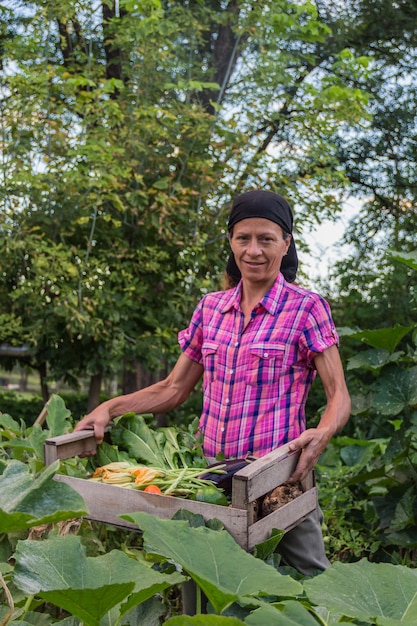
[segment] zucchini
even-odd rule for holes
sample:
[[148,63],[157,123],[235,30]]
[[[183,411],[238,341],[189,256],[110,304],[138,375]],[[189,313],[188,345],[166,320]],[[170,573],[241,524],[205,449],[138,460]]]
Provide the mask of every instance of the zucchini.
[[[207,469],[206,473],[200,475],[200,478],[211,480],[216,486],[224,491],[228,495],[230,495],[232,491],[232,478],[235,473],[247,465],[250,461],[243,459],[235,459],[231,460],[227,460],[210,465]],[[210,471],[212,469],[223,469],[225,472],[218,473]]]

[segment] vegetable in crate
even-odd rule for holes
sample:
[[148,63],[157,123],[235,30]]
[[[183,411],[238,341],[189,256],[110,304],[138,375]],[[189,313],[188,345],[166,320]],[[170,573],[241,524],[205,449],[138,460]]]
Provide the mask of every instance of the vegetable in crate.
[[199,468],[203,469],[207,467],[208,463],[203,453],[200,434],[195,433],[196,423],[191,426],[188,431],[181,430],[176,427],[167,427],[154,429],[146,423],[154,416],[127,414],[114,421],[114,424],[109,434],[112,444],[120,450],[127,451],[129,457],[137,462],[154,467],[160,467],[164,469]]
[[151,493],[155,494],[162,495],[163,492],[161,490],[157,485],[153,484],[152,484],[145,487],[144,492]]
[[192,497],[192,499],[201,502],[219,505],[224,506],[228,506],[228,501],[226,495],[219,489],[214,485],[201,486]]
[[140,485],[152,483],[155,479],[164,476],[164,472],[158,469],[153,469],[146,466],[142,466],[134,465],[126,461],[112,462],[96,469],[93,474],[93,480],[110,484],[129,485]]
[[270,492],[266,494],[262,502],[261,513],[261,517],[265,517],[274,511],[280,508],[293,500],[297,497],[303,494],[302,486],[301,483],[292,484],[288,483],[284,483],[275,488]]
[[222,491],[217,488],[212,481],[200,478],[201,468],[164,469],[135,464],[124,461],[112,462],[96,469],[91,480],[150,492],[146,487],[153,486],[153,493],[197,499],[196,495],[205,490],[210,489],[210,502],[227,505],[227,500]]
[[230,459],[222,462],[218,462],[207,467],[207,471],[200,477],[214,482],[217,487],[223,490],[227,495],[231,495],[232,491],[232,480],[235,473],[241,469],[247,466],[251,459]]
[[[103,443],[97,454],[97,459],[103,458],[107,446],[108,456],[120,455],[120,462],[105,463],[94,471],[93,480],[115,484],[125,487],[143,490],[151,484],[163,494],[196,499],[196,494],[203,489],[211,487],[211,499],[220,504],[228,504],[222,489],[216,487],[213,479],[225,473],[224,462],[212,467],[209,478],[203,475],[208,463],[203,454],[199,436],[190,431],[182,431],[174,427],[152,429],[146,422],[147,416],[128,414],[116,420],[110,432],[110,436],[113,446]],[[129,457],[130,461],[126,461],[126,453]]]

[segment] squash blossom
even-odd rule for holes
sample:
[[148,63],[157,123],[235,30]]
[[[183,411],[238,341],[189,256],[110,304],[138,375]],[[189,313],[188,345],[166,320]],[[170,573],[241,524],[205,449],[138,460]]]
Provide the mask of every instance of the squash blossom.
[[164,472],[159,471],[154,469],[144,467],[136,469],[131,472],[135,479],[135,485],[144,484],[152,482],[156,478],[164,476]]
[[101,467],[96,468],[93,474],[93,478],[98,478],[109,472],[124,472],[133,466],[129,462],[125,461],[120,461],[118,462],[112,462],[105,465]]
[[133,482],[134,478],[129,470],[132,466],[127,462],[112,462],[96,469],[93,474],[93,478],[97,478],[104,482],[114,484],[123,484]]
[[151,483],[155,478],[164,476],[165,472],[144,466],[133,465],[125,461],[121,461],[119,462],[112,462],[97,468],[93,474],[93,478],[101,480],[103,482],[113,484],[124,484],[133,482],[137,485]]

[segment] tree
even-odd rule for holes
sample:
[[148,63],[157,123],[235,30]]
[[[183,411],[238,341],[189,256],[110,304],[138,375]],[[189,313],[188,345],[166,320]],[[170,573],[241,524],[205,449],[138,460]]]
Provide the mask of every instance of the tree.
[[91,406],[95,404],[101,376],[139,360],[155,372],[176,352],[176,331],[185,324],[199,294],[220,284],[226,255],[224,224],[230,200],[236,193],[255,185],[284,191],[307,227],[338,210],[337,187],[343,182],[333,138],[338,128],[362,119],[367,99],[354,82],[366,69],[366,61],[337,46],[325,20],[319,19],[314,4],[281,0],[164,2],[157,0],[82,3],[66,0],[52,4],[38,0],[13,13],[2,5],[7,24],[2,47],[1,129],[3,138],[0,296],[6,316],[2,342],[17,343],[16,328],[23,328],[31,350],[29,365],[40,370],[46,400],[48,374],[73,381],[86,373],[93,378]]
[[350,255],[335,266],[329,281],[336,304],[336,315],[346,325],[374,328],[394,326],[398,322],[405,325],[413,322],[415,311],[410,305],[414,288],[414,280],[410,269],[391,258],[389,251],[394,249],[409,252],[415,249],[415,234],[417,226],[417,181],[415,167],[417,157],[415,65],[417,53],[417,9],[414,2],[403,0],[394,5],[389,2],[344,3],[346,13],[350,12],[352,27],[348,28],[343,14],[333,18],[336,23],[344,25],[343,35],[357,54],[365,54],[370,60],[372,71],[358,85],[371,95],[369,103],[370,119],[339,136],[337,154],[349,183],[349,193],[362,201],[363,207],[351,223],[343,240],[353,250]]

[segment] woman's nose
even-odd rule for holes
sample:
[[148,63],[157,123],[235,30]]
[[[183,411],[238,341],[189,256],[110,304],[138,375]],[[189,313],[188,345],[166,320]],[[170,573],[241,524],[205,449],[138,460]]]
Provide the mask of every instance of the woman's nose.
[[253,256],[259,255],[260,251],[260,247],[258,242],[256,238],[252,238],[248,243],[247,249],[247,253]]

